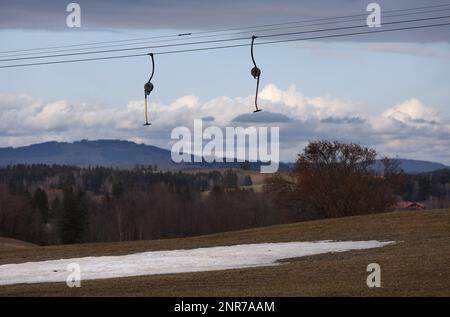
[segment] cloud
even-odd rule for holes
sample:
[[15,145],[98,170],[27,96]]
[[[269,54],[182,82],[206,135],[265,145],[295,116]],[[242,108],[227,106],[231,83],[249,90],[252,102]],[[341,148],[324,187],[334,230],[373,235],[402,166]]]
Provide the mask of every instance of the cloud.
[[386,118],[397,120],[403,123],[420,124],[439,124],[439,113],[430,107],[426,107],[421,101],[416,98],[412,98],[402,103],[384,111],[382,116]]
[[75,118],[73,117],[74,111],[73,107],[69,105],[68,101],[58,101],[49,103],[42,106],[42,108],[35,108],[33,113],[28,117],[24,119],[24,124],[35,130],[63,130],[72,123]]
[[326,117],[328,118],[321,119],[322,124],[323,123],[338,124],[361,124],[366,122],[367,121],[363,118],[357,117]]
[[256,115],[252,113],[247,113],[239,115],[233,119],[232,118],[231,122],[244,123],[254,123],[258,122],[263,123],[286,122],[289,122],[293,120],[291,119],[285,115],[279,113],[275,113],[267,111],[263,111],[265,112],[261,112]]
[[[312,117],[321,119],[330,117],[352,117],[355,113],[364,110],[364,106],[360,104],[347,100],[344,100],[328,95],[316,97],[307,97],[297,91],[296,87],[292,84],[287,90],[283,91],[273,84],[267,84],[261,91],[260,96],[263,101],[263,105],[270,110],[284,114],[291,118],[296,118],[301,120],[305,120]],[[264,105],[264,101],[269,101],[269,105]]]
[[203,127],[214,125],[219,127],[234,126],[247,126],[280,127],[280,154],[282,160],[293,160],[309,140],[328,139],[356,142],[376,149],[380,154],[438,161],[450,164],[450,119],[446,118],[417,98],[411,98],[391,107],[378,115],[368,114],[364,109],[364,105],[332,96],[309,97],[304,95],[293,86],[283,90],[272,84],[261,88],[260,106],[264,111],[253,114],[253,96],[231,98],[226,96],[219,97],[208,100],[201,100],[194,96],[183,96],[168,104],[152,103],[150,110],[151,127],[143,127],[144,117],[144,105],[142,100],[129,101],[124,107],[111,108],[96,104],[79,104],[64,100],[53,100],[49,101],[24,95],[0,94],[0,146],[17,146],[46,141],[71,141],[83,139],[122,139],[169,148],[174,141],[169,138],[173,127],[185,126],[192,130],[194,119],[204,118]]
[[207,122],[211,122],[215,121],[215,118],[212,116],[206,116],[200,119],[204,120],[203,121]]

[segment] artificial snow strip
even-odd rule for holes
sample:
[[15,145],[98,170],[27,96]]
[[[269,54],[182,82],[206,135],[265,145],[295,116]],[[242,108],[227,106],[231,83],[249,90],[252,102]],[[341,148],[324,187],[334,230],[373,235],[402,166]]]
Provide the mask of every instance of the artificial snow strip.
[[115,278],[133,276],[210,271],[278,265],[280,260],[333,252],[376,248],[395,243],[391,241],[385,242],[373,240],[369,241],[325,241],[247,244],[204,248],[146,252],[117,256],[109,256],[87,257],[0,265],[0,285],[6,285],[26,283],[65,282],[69,275],[68,266],[71,262],[79,265],[81,281],[86,280]]

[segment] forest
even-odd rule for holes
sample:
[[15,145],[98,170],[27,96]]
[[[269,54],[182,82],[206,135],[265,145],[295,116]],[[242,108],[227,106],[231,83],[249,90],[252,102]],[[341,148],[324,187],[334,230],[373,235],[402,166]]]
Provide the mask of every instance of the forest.
[[177,172],[161,171],[155,166],[138,166],[128,169],[105,167],[82,167],[53,165],[17,165],[0,168],[0,236],[18,239],[42,245],[156,239],[190,236],[315,219],[349,216],[360,214],[391,211],[397,201],[404,200],[427,202],[427,206],[434,208],[448,207],[450,192],[450,170],[444,170],[420,174],[406,175],[386,159],[384,172],[381,176],[370,170],[377,152],[357,145],[334,142],[316,142],[307,146],[290,173],[283,172],[266,179],[263,190],[254,190],[251,174],[245,169],[204,170]]
[[0,236],[15,238],[43,245],[107,241],[139,240],[188,236],[294,221],[295,215],[287,212],[273,213],[271,203],[263,194],[239,189],[239,186],[251,186],[251,178],[242,176],[231,170],[188,173],[159,171],[153,166],[137,166],[129,170],[103,167],[81,168],[72,166],[44,165],[15,165],[0,170]]

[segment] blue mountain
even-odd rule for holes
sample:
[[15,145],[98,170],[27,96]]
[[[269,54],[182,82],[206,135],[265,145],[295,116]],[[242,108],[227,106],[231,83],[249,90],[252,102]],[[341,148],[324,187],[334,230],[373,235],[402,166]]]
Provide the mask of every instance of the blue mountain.
[[[171,151],[150,145],[138,144],[133,142],[120,140],[97,140],[93,141],[85,140],[70,143],[66,142],[55,142],[55,141],[14,148],[12,147],[0,148],[0,166],[20,164],[52,164],[82,166],[106,166],[129,167],[136,165],[156,165],[161,169],[214,168],[239,168],[243,164],[238,162],[230,163],[208,163],[204,162],[200,163],[192,163],[176,164],[171,161]],[[406,173],[419,173],[448,168],[443,164],[433,162],[404,159],[395,159]],[[280,170],[290,170],[294,165],[293,163],[280,163]],[[261,164],[260,162],[250,163],[251,170],[258,170]],[[381,170],[382,166],[381,162],[377,162],[374,166],[376,170]]]

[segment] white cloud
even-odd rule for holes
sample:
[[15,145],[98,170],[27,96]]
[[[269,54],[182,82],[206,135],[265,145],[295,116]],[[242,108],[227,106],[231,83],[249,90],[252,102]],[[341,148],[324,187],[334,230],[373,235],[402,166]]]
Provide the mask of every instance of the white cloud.
[[[144,117],[144,100],[129,101],[125,107],[111,108],[96,104],[75,104],[65,100],[46,101],[29,96],[0,94],[0,146],[17,146],[51,140],[66,141],[108,138],[124,139],[168,148],[171,144],[170,135],[172,128],[179,126],[192,127],[194,118],[213,117],[214,121],[204,122],[204,126],[213,125],[223,126],[238,125],[268,125],[266,122],[237,122],[231,123],[234,118],[247,113],[253,116],[254,96],[232,98],[224,96],[204,101],[195,96],[183,96],[168,104],[155,103],[151,99],[149,104],[151,127],[143,127]],[[363,105],[331,96],[306,97],[292,85],[286,91],[271,84],[261,88],[259,105],[270,120],[270,113],[282,114],[292,120],[272,122],[269,126],[280,126],[281,160],[292,160],[302,149],[308,140],[323,139],[337,139],[356,142],[375,148],[383,155],[398,155],[411,158],[434,160],[449,164],[450,150],[450,120],[441,116],[437,111],[417,98],[412,98],[389,108],[377,116],[368,114]]]
[[391,118],[399,121],[405,123],[439,123],[439,113],[430,107],[425,106],[421,101],[415,98],[412,98],[404,102],[384,111],[382,115],[385,118]]
[[48,130],[63,129],[74,122],[78,118],[74,118],[73,115],[78,115],[74,110],[72,106],[71,107],[67,101],[58,101],[46,104],[41,107],[35,107],[33,110],[27,118],[24,118],[24,124],[32,129],[37,130],[41,130],[45,131]]

